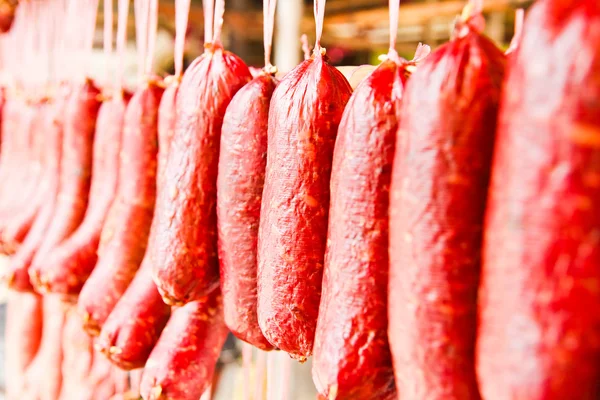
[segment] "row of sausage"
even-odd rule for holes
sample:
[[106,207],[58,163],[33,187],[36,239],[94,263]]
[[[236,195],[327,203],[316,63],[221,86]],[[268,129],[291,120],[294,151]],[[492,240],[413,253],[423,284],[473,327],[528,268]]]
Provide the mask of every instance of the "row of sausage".
[[11,289],[53,294],[75,305],[97,348],[122,369],[144,368],[140,394],[146,399],[197,399],[210,384],[213,369],[228,331],[262,350],[282,350],[301,362],[313,355],[313,379],[322,397],[344,399],[593,399],[599,392],[600,275],[597,271],[599,212],[600,73],[600,5],[595,1],[541,0],[531,9],[518,41],[506,55],[484,35],[481,2],[472,0],[456,22],[452,40],[429,55],[429,47],[420,45],[413,60],[402,60],[394,50],[398,3],[390,2],[390,50],[385,61],[352,90],[345,77],[329,63],[320,42],[325,1],[315,1],[317,39],[313,55],[279,80],[269,59],[275,1],[265,1],[265,68],[251,71],[237,56],[223,49],[220,39],[224,1],[208,6],[205,51],[183,74],[164,80],[148,77],[131,97],[121,90],[103,96],[93,83],[63,85],[60,95],[29,104],[9,93],[4,104],[0,172],[3,194],[0,200],[2,250],[11,256],[7,281]]

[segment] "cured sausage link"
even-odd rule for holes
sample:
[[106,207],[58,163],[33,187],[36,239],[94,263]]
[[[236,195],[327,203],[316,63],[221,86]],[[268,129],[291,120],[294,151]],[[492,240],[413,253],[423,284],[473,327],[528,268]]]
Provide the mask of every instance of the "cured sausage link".
[[[7,101],[3,111],[3,129],[13,132],[11,156],[6,159],[5,164],[7,176],[4,185],[5,189],[0,200],[0,227],[2,231],[9,227],[24,209],[24,204],[28,204],[30,197],[37,186],[36,175],[39,171],[33,145],[33,128],[36,122],[40,120],[34,111],[34,106],[21,97],[13,96]],[[2,234],[1,239],[4,254],[12,254],[16,250],[15,243],[7,243]]]
[[218,289],[202,300],[191,302],[180,308],[175,309],[157,344],[153,350],[145,366],[141,386],[141,396],[147,400],[198,400],[211,383],[214,371],[220,352],[228,333],[223,319],[222,298]]
[[123,369],[129,370],[143,367],[169,318],[171,308],[163,302],[153,281],[151,273],[151,265],[147,256],[134,279],[105,322],[96,343],[96,348],[104,353],[114,363]]
[[338,126],[345,106],[351,94],[351,88],[342,74],[328,63],[318,50],[313,57],[305,61],[285,76],[273,94],[269,114],[267,162],[263,196],[261,208],[258,247],[258,320],[262,331],[271,344],[303,362],[312,353],[320,297],[329,207],[329,188],[333,150]]
[[37,291],[48,292],[48,283],[43,272],[46,258],[51,251],[66,239],[76,230],[83,220],[87,208],[91,181],[93,145],[96,121],[97,115],[101,104],[100,99],[100,92],[91,79],[87,79],[83,84],[73,89],[66,105],[65,116],[59,190],[51,222],[46,231],[44,238],[37,251],[29,270],[30,279]]
[[322,294],[315,340],[313,378],[321,395],[327,398],[337,393],[338,398],[375,399],[396,399],[393,369],[387,336],[388,234],[389,189],[398,123],[397,116],[401,104],[403,88],[408,78],[407,63],[398,59],[385,61],[358,86],[345,109],[339,128],[334,153],[331,182],[331,202]]
[[102,230],[98,254],[98,263],[82,289],[78,302],[78,308],[83,317],[86,330],[97,337],[104,322],[133,279],[144,257],[146,251],[155,202],[158,146],[157,127],[158,109],[163,90],[156,81],[151,80],[138,89],[128,104],[125,117],[121,155],[118,190]]
[[177,97],[177,115],[175,132],[165,171],[165,190],[159,194],[155,245],[150,250],[154,263],[154,277],[163,299],[171,305],[180,305],[203,297],[219,286],[219,270],[217,249],[216,186],[221,129],[226,108],[234,94],[251,78],[250,72],[241,59],[217,45],[209,45],[206,53],[197,59],[185,72]]
[[239,338],[263,350],[269,350],[273,348],[263,335],[258,324],[257,307],[257,248],[260,211],[266,165],[268,119],[270,101],[276,85],[275,79],[264,71],[234,95],[225,115],[222,132],[217,185],[217,205],[221,288],[223,295],[225,321],[229,329]]
[[49,291],[71,299],[76,297],[95,266],[97,259],[97,250],[100,238],[100,233],[110,206],[114,198],[117,189],[121,136],[127,99],[120,96],[103,102],[98,115],[96,131],[94,142],[92,175],[89,204],[83,221],[76,231],[68,238],[49,253],[41,268],[42,279]]
[[[600,2],[593,0],[572,1],[549,0],[535,3],[528,13],[519,47],[511,56],[511,65],[505,82],[500,114],[485,232],[483,272],[480,293],[480,318],[477,353],[477,370],[482,396],[490,400],[513,398],[537,400],[580,399],[598,399],[600,389],[600,268],[600,137]],[[569,57],[558,57],[568,49]]]
[[[170,307],[164,303],[152,278],[152,261],[147,250],[139,270],[131,283],[110,314],[103,326],[99,337],[96,342],[96,347],[101,351],[114,363],[124,369],[131,369],[142,368],[156,343],[170,315]],[[175,102],[178,86],[177,82],[173,81],[164,92],[160,103],[158,117],[158,137],[159,143],[157,184],[159,192],[162,188],[162,179],[164,175],[164,168],[174,128]],[[150,232],[149,247],[155,239],[155,224],[156,218],[154,216]]]
[[25,239],[15,254],[11,256],[5,278],[7,284],[11,289],[21,291],[34,291],[29,278],[29,268],[34,257],[45,236],[47,230],[52,220],[56,203],[59,186],[60,167],[62,154],[62,147],[64,116],[68,91],[64,85],[56,99],[55,103],[51,104],[46,117],[48,118],[46,134],[48,138],[47,148],[48,158],[46,167],[47,181],[46,199],[37,214],[34,222]]
[[53,149],[53,139],[47,134],[53,130],[47,124],[52,122],[47,117],[47,113],[53,113],[48,99],[44,98],[31,105],[33,115],[31,129],[31,148],[33,169],[36,170],[35,178],[31,180],[32,189],[24,202],[15,209],[15,214],[1,232],[1,240],[4,245],[7,254],[14,254],[32,227],[36,217],[47,197],[49,189],[48,184],[53,179],[47,175],[53,172],[51,166],[54,161],[48,158],[54,158]]
[[475,21],[482,16],[477,15],[457,24],[454,39],[440,48],[421,63],[407,84],[402,105],[391,184],[390,227],[389,335],[398,392],[407,399],[467,400],[480,398],[474,369],[477,297],[480,272],[480,256],[483,224],[499,100],[505,65],[505,56],[491,41],[480,33]]

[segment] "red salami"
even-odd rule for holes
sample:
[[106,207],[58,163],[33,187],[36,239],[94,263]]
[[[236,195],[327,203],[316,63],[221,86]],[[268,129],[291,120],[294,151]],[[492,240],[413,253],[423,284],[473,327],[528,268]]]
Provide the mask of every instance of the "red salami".
[[91,177],[93,142],[97,115],[100,106],[99,91],[90,79],[86,79],[85,83],[75,88],[71,94],[67,103],[63,137],[59,190],[52,220],[38,249],[29,270],[30,279],[38,291],[48,291],[48,286],[43,274],[43,266],[49,253],[76,230],[82,221],[87,207]]
[[4,364],[7,399],[22,399],[21,394],[25,385],[24,374],[37,353],[39,348],[42,334],[43,307],[42,297],[37,294],[10,292],[8,298],[7,313],[5,327],[5,357]]
[[597,399],[600,392],[600,272],[598,268],[600,231],[600,42],[600,2],[593,0],[571,1],[550,0],[536,3],[529,12],[519,47],[511,56],[511,65],[504,87],[486,221],[477,354],[477,370],[482,395],[487,399]]
[[82,223],[69,237],[51,251],[39,265],[40,277],[49,291],[69,298],[78,295],[81,288],[95,266],[97,258],[96,254],[100,238],[100,233],[107,214],[115,195],[118,179],[120,144],[127,98],[118,93],[115,97],[104,102],[100,108],[98,115],[93,147],[93,157],[92,176],[89,203]]
[[[97,348],[105,354],[114,363],[124,369],[134,369],[143,367],[152,349],[156,343],[170,315],[170,307],[164,303],[152,278],[152,262],[148,250],[137,274],[105,322],[96,343]],[[175,101],[178,88],[178,79],[173,76],[161,99],[158,116],[158,135],[159,145],[157,182],[159,193],[161,189],[161,180],[164,175],[164,168],[174,128],[175,114]],[[150,234],[149,245],[155,240],[155,219],[153,219]]]
[[13,253],[24,239],[31,227],[37,214],[47,197],[49,180],[47,167],[49,162],[48,157],[55,156],[50,152],[52,138],[47,137],[49,119],[45,116],[50,110],[48,99],[44,98],[31,105],[32,116],[30,138],[31,167],[32,172],[29,178],[29,184],[31,188],[27,197],[19,207],[13,207],[14,214],[3,228],[1,233],[5,251],[9,254]]
[[121,368],[129,370],[143,367],[169,318],[171,308],[163,302],[152,279],[150,258],[146,257],[138,273],[103,325],[102,330],[96,343],[97,349],[105,353],[110,360]]
[[217,202],[219,237],[219,252],[221,263],[221,279],[225,308],[225,319],[228,327],[236,336],[264,350],[272,349],[271,345],[264,337],[258,325],[257,314],[257,248],[260,208],[266,163],[268,112],[271,97],[276,85],[274,77],[269,73],[265,73],[255,78],[235,95],[225,115],[222,135],[218,182]]
[[[7,178],[5,184],[8,189],[0,204],[0,210],[1,222],[0,229],[4,229],[19,212],[27,201],[35,187],[35,178],[40,166],[36,164],[37,160],[32,147],[34,114],[32,106],[19,97],[8,102],[4,109],[3,128],[14,132],[13,156],[6,160],[6,166]],[[2,243],[4,253],[11,253],[14,249],[11,244]]]
[[228,332],[223,319],[221,292],[217,289],[202,300],[191,302],[182,307],[175,310],[145,366],[141,386],[141,395],[146,400],[165,400],[169,399],[186,400],[197,400],[211,384],[215,366]]
[[21,394],[20,399],[28,399],[53,400],[58,399],[62,384],[62,371],[61,367],[63,358],[62,344],[62,340],[66,317],[65,309],[59,298],[52,295],[46,295],[43,299],[43,324],[42,337],[39,349],[34,359],[28,367],[24,377],[25,385]]
[[102,325],[135,276],[145,254],[153,213],[156,194],[157,142],[157,121],[158,107],[163,90],[157,80],[149,80],[134,94],[127,107],[124,126],[117,193],[103,228],[97,264],[82,290],[78,302],[78,307],[83,316],[86,330],[93,335],[98,335]]
[[[152,261],[147,250],[141,266],[134,279],[107,319],[96,343],[97,348],[108,356],[112,362],[125,369],[134,369],[143,367],[149,355],[156,343],[170,315],[170,307],[164,303],[152,278]],[[176,111],[175,107],[183,58],[183,45],[182,40],[185,35],[187,24],[183,23],[182,14],[187,18],[189,7],[189,0],[185,0],[176,2],[176,12],[177,16],[175,56],[176,64],[176,75],[165,79],[167,87],[162,96],[158,112],[158,138],[159,148],[158,157],[157,188],[159,194],[162,189],[165,165],[174,130]],[[149,247],[154,243],[155,235],[156,215],[150,228]],[[139,384],[134,389],[139,390]]]
[[221,288],[223,295],[225,321],[229,329],[239,338],[263,350],[272,350],[272,346],[263,335],[258,324],[257,311],[257,248],[260,211],[266,164],[268,120],[271,97],[276,86],[274,75],[276,70],[270,63],[271,40],[275,9],[275,1],[265,0],[265,69],[234,96],[225,114],[221,136],[217,186],[217,208]]
[[[258,318],[261,329],[271,344],[302,361],[311,355],[319,305],[329,209],[329,185],[334,143],[342,113],[351,93],[351,88],[342,74],[328,63],[324,49],[319,45],[320,32],[317,28],[317,40],[313,56],[287,74],[273,93],[269,115],[267,162],[260,221],[258,245]],[[315,1],[315,12],[318,24],[322,26],[325,1]]]
[[[407,67],[415,65],[400,58],[395,49],[397,26],[398,3],[392,1],[390,13],[391,42],[388,58],[356,88],[342,116],[334,151],[331,181],[331,201],[321,300],[314,349],[313,378],[320,394],[325,398],[396,399],[393,369],[387,336],[388,236],[389,191],[398,123],[397,117],[402,103],[403,93],[409,74]],[[429,50],[428,46],[419,46],[415,60],[426,56]]]
[[475,376],[474,359],[476,324],[477,291],[480,273],[480,254],[483,221],[499,99],[505,64],[504,54],[490,40],[481,34],[483,17],[475,7],[472,14],[458,21],[451,41],[440,48],[423,62],[409,80],[403,99],[392,176],[390,210],[390,227],[389,335],[398,392],[409,398],[446,399],[476,399],[480,397]]
[[[99,110],[93,147],[92,177],[90,191],[90,200],[83,221],[76,231],[49,253],[40,267],[43,281],[49,291],[60,294],[65,298],[70,299],[76,296],[96,264],[100,233],[117,189],[121,137],[126,104],[130,96],[123,93],[121,86],[117,85],[116,89],[111,89]],[[106,58],[111,57],[113,24],[112,1],[104,1],[104,50]],[[89,8],[97,8],[97,3],[89,2]]]
[[69,91],[67,86],[62,86],[61,91],[54,102],[50,104],[46,116],[48,120],[46,124],[47,129],[45,133],[47,137],[46,148],[48,159],[45,167],[47,184],[46,199],[36,216],[35,220],[24,241],[17,251],[11,258],[5,278],[11,289],[22,291],[29,291],[33,290],[28,273],[33,258],[44,238],[53,216],[58,192],[62,147],[64,112]]
[[179,78],[175,77],[165,78],[165,83],[168,85],[163,94],[160,104],[158,114],[158,134],[159,146],[158,165],[159,177],[163,177],[168,157],[168,153],[175,129],[176,113],[176,100],[179,87]]
[[[224,50],[220,41],[220,29],[224,4],[219,0],[216,15],[216,28],[213,42],[206,45],[206,52],[194,61],[185,73],[177,95],[177,112],[176,126],[165,172],[165,189],[160,193],[157,205],[156,240],[149,250],[154,262],[154,277],[163,298],[169,304],[181,304],[198,299],[216,288],[219,284],[219,269],[217,251],[216,188],[219,149],[222,123],[226,108],[233,96],[251,77],[249,70],[240,58]],[[213,26],[207,17],[206,28]],[[204,37],[212,38],[210,33]]]

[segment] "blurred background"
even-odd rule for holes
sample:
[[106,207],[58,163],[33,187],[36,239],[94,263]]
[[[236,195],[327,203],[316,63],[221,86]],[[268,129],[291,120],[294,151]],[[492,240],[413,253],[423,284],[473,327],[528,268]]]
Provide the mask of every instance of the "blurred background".
[[[387,52],[389,40],[388,0],[327,0],[322,46],[326,47],[331,62],[336,65],[351,65],[378,64],[378,57]],[[467,1],[462,0],[403,0],[400,7],[397,51],[402,56],[410,60],[418,43],[423,42],[435,48],[449,39],[454,20],[461,12]],[[301,34],[307,34],[311,48],[315,38],[315,29],[312,0],[279,0],[277,10],[273,55],[275,63],[280,71],[286,72],[299,63],[302,57],[300,38]],[[223,36],[225,47],[242,57],[250,66],[263,67],[262,0],[227,0]],[[514,33],[515,9],[527,8],[534,0],[484,0],[484,13],[487,21],[486,34],[503,48],[507,47]],[[175,7],[173,0],[159,0],[159,31],[156,49],[155,70],[160,74],[173,73],[173,47]],[[186,44],[185,61],[189,63],[202,52],[203,34],[202,0],[192,0]],[[135,32],[135,20],[132,6],[128,23],[129,52],[126,63],[128,81],[134,82],[137,69],[134,44]],[[102,44],[103,8],[101,3],[97,21],[98,27],[95,39],[98,61],[95,65],[99,78],[105,74],[105,65],[101,50]]]

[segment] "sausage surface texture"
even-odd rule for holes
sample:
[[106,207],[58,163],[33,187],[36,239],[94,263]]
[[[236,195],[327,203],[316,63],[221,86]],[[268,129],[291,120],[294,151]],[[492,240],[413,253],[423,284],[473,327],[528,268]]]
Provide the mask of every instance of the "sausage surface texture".
[[[173,136],[174,136],[177,111],[176,105],[177,95],[179,90],[180,82],[176,81],[173,81],[169,83],[164,92],[161,99],[158,112],[158,139],[159,143],[158,164],[158,174],[159,180],[157,183],[160,189],[161,184],[160,180],[163,177]],[[166,83],[168,78],[164,79]]]
[[[600,36],[600,3],[593,0],[577,1],[550,0],[536,3],[528,14],[519,48],[511,56],[512,62],[505,84],[500,113],[485,234],[477,356],[477,371],[483,397],[490,400],[510,398],[543,399],[597,399],[600,393],[600,273],[598,266],[600,255]],[[556,58],[569,48],[569,57]]]
[[123,123],[127,100],[119,95],[109,100],[102,103],[98,115],[93,147],[93,161],[89,203],[83,221],[76,231],[49,253],[41,265],[41,278],[49,291],[70,298],[77,296],[85,282],[93,270],[97,260],[97,251],[99,243],[101,230],[115,195],[118,181],[120,146]]
[[477,295],[480,273],[480,254],[484,215],[500,94],[505,65],[504,54],[469,21],[460,21],[455,29],[455,38],[430,55],[417,69],[408,82],[402,104],[392,176],[390,210],[389,337],[398,391],[404,399],[479,399],[474,365]]
[[397,115],[402,101],[402,94],[408,77],[407,64],[399,59],[385,61],[356,88],[345,110],[338,131],[334,152],[331,182],[331,201],[322,293],[314,347],[313,378],[319,392],[324,398],[389,399],[396,399],[393,369],[387,336],[388,234],[389,191],[398,123]]
[[59,190],[52,220],[36,253],[29,270],[30,279],[32,283],[39,292],[48,292],[48,285],[44,278],[43,267],[50,252],[72,234],[82,222],[88,205],[91,178],[94,135],[97,115],[101,104],[100,99],[100,91],[94,85],[92,81],[88,79],[85,83],[75,88],[70,95],[66,105],[59,184]]
[[302,361],[311,356],[319,306],[326,239],[330,193],[329,188],[333,151],[338,126],[345,106],[351,94],[351,88],[342,74],[329,64],[319,51],[313,57],[303,62],[285,76],[273,93],[269,114],[267,162],[264,189],[261,209],[258,248],[258,319],[261,330],[270,343]]
[[[149,251],[147,250],[139,270],[131,283],[110,314],[103,326],[96,343],[97,348],[105,354],[110,360],[121,368],[129,370],[143,367],[169,318],[171,307],[164,303],[153,280],[152,273],[152,262]],[[159,144],[158,159],[157,187],[159,194],[162,189],[161,181],[164,175],[164,170],[171,140],[173,135],[176,109],[175,102],[179,84],[174,80],[166,89],[161,99],[158,114],[158,138]],[[155,239],[156,218],[154,216],[150,230],[149,247]]]
[[184,74],[177,96],[177,111],[176,126],[165,172],[165,189],[159,194],[155,245],[150,249],[154,264],[154,277],[163,299],[169,304],[179,305],[201,298],[219,285],[219,270],[217,250],[216,185],[221,129],[226,108],[233,96],[251,77],[248,68],[240,58],[218,46],[209,46],[205,54],[196,59]]
[[104,322],[133,279],[144,257],[146,250],[156,197],[156,182],[158,149],[157,126],[158,109],[163,90],[156,81],[150,81],[138,89],[128,104],[125,116],[117,193],[102,230],[97,264],[81,291],[78,302],[78,308],[83,317],[86,330],[97,337]]
[[180,308],[175,309],[166,327],[145,366],[141,384],[141,394],[144,400],[197,400],[211,384],[216,363],[228,333],[223,317],[222,301],[220,292],[217,288],[203,300],[191,302]]
[[257,248],[260,211],[266,164],[268,119],[270,102],[277,81],[269,74],[262,72],[238,92],[233,98],[226,111],[222,129],[217,184],[217,205],[221,288],[223,295],[225,321],[229,329],[239,338],[263,350],[272,350],[272,346],[263,335],[258,324],[257,305]]

